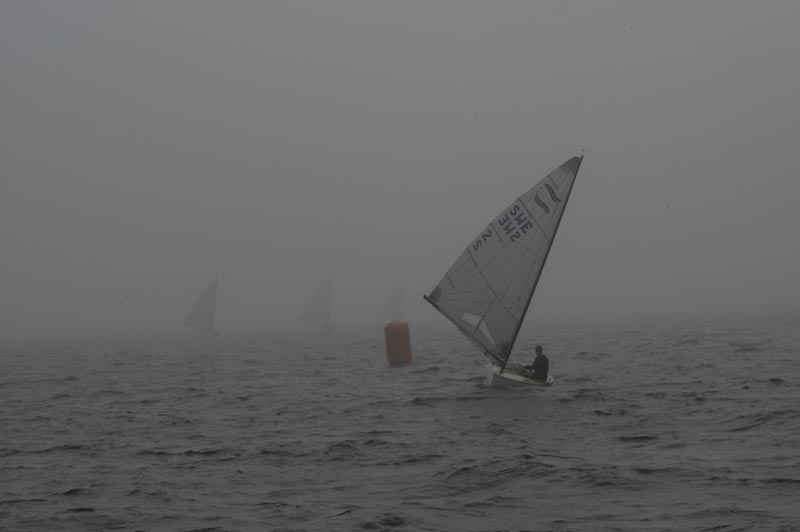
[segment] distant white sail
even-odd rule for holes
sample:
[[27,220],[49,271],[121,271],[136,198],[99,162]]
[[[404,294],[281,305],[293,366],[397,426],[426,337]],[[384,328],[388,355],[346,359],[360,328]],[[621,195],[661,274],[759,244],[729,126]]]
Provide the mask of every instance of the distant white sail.
[[581,156],[568,160],[503,210],[470,244],[429,295],[424,297],[487,355],[502,367],[506,365],[550,250],[582,160]]
[[190,312],[184,324],[198,330],[214,334],[215,309],[216,305],[218,279],[215,277],[202,293],[199,299]]
[[403,318],[405,293],[405,282],[399,282],[396,286],[383,306],[378,313],[378,317],[385,320],[399,320]]
[[330,276],[317,290],[298,319],[315,327],[329,331],[330,329],[330,322],[332,295],[332,284],[333,276]]

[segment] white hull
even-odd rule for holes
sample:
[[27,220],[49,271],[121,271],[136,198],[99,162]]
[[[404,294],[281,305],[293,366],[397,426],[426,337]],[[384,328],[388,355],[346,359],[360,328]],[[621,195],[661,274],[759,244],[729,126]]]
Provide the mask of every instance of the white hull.
[[487,386],[492,387],[527,386],[550,386],[554,381],[553,376],[548,374],[547,380],[543,382],[531,379],[520,373],[517,367],[513,366],[508,366],[501,372],[500,368],[490,363],[486,369],[486,382]]

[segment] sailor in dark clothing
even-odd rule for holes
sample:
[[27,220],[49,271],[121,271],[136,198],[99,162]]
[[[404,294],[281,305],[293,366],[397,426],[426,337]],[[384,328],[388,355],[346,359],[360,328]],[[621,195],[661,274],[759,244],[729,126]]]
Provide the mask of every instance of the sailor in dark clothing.
[[547,380],[549,369],[549,360],[543,353],[542,345],[537,345],[535,348],[536,356],[532,364],[526,367],[531,374],[531,379],[543,382]]

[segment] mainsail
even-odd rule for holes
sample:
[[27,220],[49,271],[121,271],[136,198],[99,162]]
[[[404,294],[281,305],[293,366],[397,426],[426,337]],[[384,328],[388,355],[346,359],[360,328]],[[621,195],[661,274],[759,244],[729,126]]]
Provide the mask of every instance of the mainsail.
[[507,363],[557,231],[583,157],[579,156],[568,160],[508,206],[478,234],[430,294],[424,298],[454,324],[459,330],[502,367]]
[[217,295],[217,287],[218,281],[216,276],[203,292],[195,305],[192,309],[185,322],[185,325],[205,332],[214,333],[214,327],[215,311]]
[[390,320],[397,320],[402,319],[404,307],[405,282],[399,282],[392,292],[384,305],[379,312],[378,315],[381,319]]
[[331,311],[332,289],[332,284],[333,276],[330,276],[317,290],[299,317],[300,320],[321,329],[330,330],[329,324]]

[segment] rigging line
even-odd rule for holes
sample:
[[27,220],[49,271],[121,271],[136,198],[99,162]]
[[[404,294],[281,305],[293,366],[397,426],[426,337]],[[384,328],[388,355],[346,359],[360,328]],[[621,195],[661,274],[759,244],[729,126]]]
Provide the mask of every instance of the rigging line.
[[518,246],[522,248],[535,258],[534,259],[538,257],[538,252],[535,251],[529,247],[524,243],[520,242]]
[[[491,256],[486,259],[486,263],[484,266],[487,268],[491,267],[496,259],[501,256],[505,255],[507,248],[500,248],[494,252]],[[470,272],[474,271],[476,269],[482,273],[483,270],[477,266],[477,261],[473,258],[472,262],[476,268],[471,269]],[[468,248],[466,251],[470,251]]]
[[[504,269],[508,263],[508,261],[512,259],[514,254],[516,250],[515,248],[509,248],[508,245],[506,247],[498,250],[495,253],[486,263],[486,268],[494,266],[500,271]],[[498,265],[494,265],[494,261],[498,259],[499,257],[503,257],[503,262]]]
[[479,275],[475,274],[470,276],[467,278],[462,278],[462,281],[458,283],[451,288],[449,287],[445,287],[444,292],[459,291],[476,291],[482,289],[483,285],[482,280]]
[[498,250],[495,254],[486,260],[484,265],[484,269],[488,271],[491,270],[502,271],[506,264],[509,259],[510,254],[508,248]]
[[484,297],[460,298],[456,299],[450,298],[443,300],[449,305],[460,310],[470,310],[475,314],[482,312],[483,307],[491,303],[491,294]]
[[479,331],[479,329],[480,325],[484,322],[486,315],[489,311],[491,309],[492,305],[497,299],[495,299],[487,305],[486,309],[478,322],[475,326],[474,330],[473,335]]
[[476,269],[481,276],[484,280],[486,286],[492,293],[496,299],[500,299],[499,298],[494,289],[486,278],[469,249],[467,250],[474,264]]
[[486,299],[486,290],[482,286],[480,290],[474,289],[459,290],[459,289],[443,292],[442,299],[445,299],[453,301],[458,300],[468,300],[472,298],[479,300]]
[[480,279],[475,279],[477,280],[458,285],[452,288],[447,287],[441,292],[442,298],[457,299],[460,297],[479,296],[482,294],[486,294],[486,287]]
[[[476,333],[479,329],[480,325],[485,321],[486,317],[491,310],[494,304],[499,301],[500,305],[500,308],[507,312],[513,319],[517,319],[512,313],[505,308],[504,300],[499,298],[496,295],[495,298],[486,305],[486,308],[478,323],[476,324],[475,329]],[[487,324],[487,329],[491,331]],[[519,268],[519,262],[518,265]]]
[[[509,289],[513,281],[515,280],[520,267],[523,261],[519,260],[514,271],[507,284],[504,291],[504,296],[507,295]],[[505,308],[504,304],[504,310],[515,320],[519,319],[509,308]],[[524,288],[528,283],[524,283],[522,287]],[[505,303],[505,297],[504,300]]]
[[460,332],[476,346],[487,355],[502,363],[502,359],[495,354],[488,348],[473,337],[459,322],[449,316],[434,302],[430,299],[427,295],[423,294],[423,298],[457,327]]
[[481,289],[453,290],[442,293],[442,299],[446,299],[451,301],[462,300],[468,300],[473,299],[477,301],[486,299],[486,290],[481,285]]
[[505,262],[501,265],[501,269],[505,269],[512,260],[514,261],[516,265],[511,275],[510,275],[506,285],[503,289],[503,294],[504,298],[508,293],[509,286],[515,281],[516,273],[521,265],[526,259],[524,251],[528,248],[520,249],[522,245],[519,241],[514,248],[510,248]]
[[[502,291],[503,297],[500,299],[505,303],[510,286],[515,283],[515,279],[517,272],[523,261],[523,257],[519,256],[518,249],[513,249],[509,254],[507,259],[503,265],[503,270],[505,271],[507,266],[513,267],[504,286],[502,288],[498,287],[498,291]],[[506,310],[504,304],[504,309]]]
[[459,270],[458,275],[455,275],[452,268],[448,273],[447,276],[452,288],[465,284],[461,281],[468,277],[467,282],[471,282],[480,281],[479,277],[474,275],[474,269],[472,263],[464,261],[466,263],[460,264],[458,270]]
[[[497,293],[491,285],[487,285],[494,295],[494,299],[488,302],[482,301],[477,301],[474,303],[481,303],[485,304],[485,310],[479,321],[474,328],[476,333],[479,329],[481,323],[485,322],[488,314],[496,301],[500,301],[500,307],[504,313],[508,315],[511,319],[516,321],[518,318],[506,305],[505,296],[519,269],[523,261],[518,258],[516,262],[516,266],[513,274],[504,290],[504,297],[500,298]],[[501,270],[516,255],[518,255],[517,249],[512,249],[510,253],[504,253],[505,262],[500,266]],[[482,274],[482,271],[475,262],[476,269]],[[492,259],[496,259],[500,254],[499,250]],[[502,337],[505,338],[508,331],[503,331]]]
[[[532,301],[533,294],[535,290],[536,281],[541,273],[543,269],[544,264],[542,263],[539,267],[531,270],[526,277],[525,284],[526,286],[530,284],[531,286],[531,292],[530,297],[528,300],[528,305],[530,305],[530,301]],[[524,318],[524,314],[527,310],[527,308],[524,308],[522,318],[520,321],[520,328],[521,326],[521,322]],[[535,279],[533,283],[531,283],[531,279]]]

